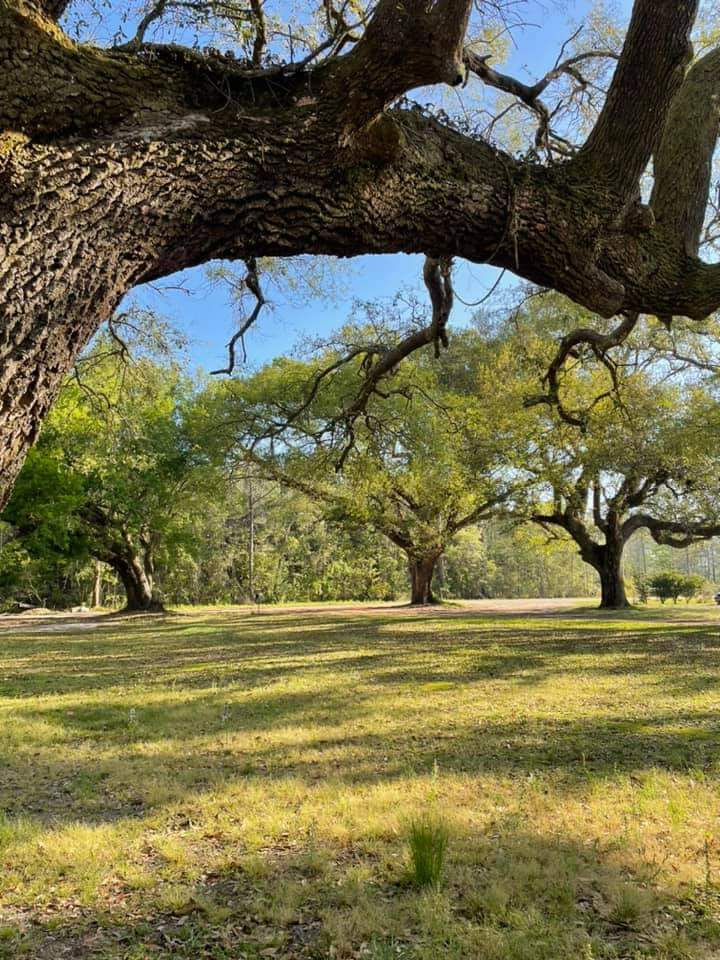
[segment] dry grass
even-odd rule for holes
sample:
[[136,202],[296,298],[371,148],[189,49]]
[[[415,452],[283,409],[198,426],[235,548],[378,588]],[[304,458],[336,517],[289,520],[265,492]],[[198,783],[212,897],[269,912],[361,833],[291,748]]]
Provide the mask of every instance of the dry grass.
[[[0,958],[322,958],[532,960],[653,957],[662,960],[720,957],[719,733],[720,621],[714,608],[684,607],[604,617],[585,611],[524,619],[461,612],[404,618],[388,612],[200,613],[158,620],[109,623],[95,629],[47,633],[19,627],[0,638]],[[439,816],[450,831],[441,887],[418,891],[408,880],[407,824],[426,815]]]

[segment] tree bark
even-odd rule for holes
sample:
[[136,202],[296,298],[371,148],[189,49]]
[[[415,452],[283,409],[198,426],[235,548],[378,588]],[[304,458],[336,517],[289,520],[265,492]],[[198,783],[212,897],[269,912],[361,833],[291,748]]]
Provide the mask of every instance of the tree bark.
[[142,558],[133,554],[117,555],[107,561],[121,580],[126,594],[126,605],[124,610],[128,612],[160,612],[164,611],[164,605],[155,592],[152,572],[148,571]]
[[409,560],[409,569],[411,581],[411,605],[426,605],[438,602],[432,591],[432,580],[438,557],[409,558]]
[[627,609],[630,605],[626,593],[621,563],[621,555],[611,554],[606,555],[605,562],[596,568],[600,577],[601,589],[601,596],[600,609]]
[[102,566],[101,562],[96,560],[95,565],[90,602],[91,608],[95,609],[102,606]]

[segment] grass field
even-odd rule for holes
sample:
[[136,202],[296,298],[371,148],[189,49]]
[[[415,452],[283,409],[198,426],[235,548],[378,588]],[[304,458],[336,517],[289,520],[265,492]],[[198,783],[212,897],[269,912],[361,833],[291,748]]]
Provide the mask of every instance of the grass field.
[[[711,607],[683,607],[607,616],[581,611],[522,617],[451,610],[420,616],[387,611],[231,611],[82,625],[18,626],[0,632],[0,958],[321,958],[531,960],[720,958],[720,612]],[[441,824],[449,837],[441,882],[436,887],[416,888],[409,867],[408,831],[419,821]]]

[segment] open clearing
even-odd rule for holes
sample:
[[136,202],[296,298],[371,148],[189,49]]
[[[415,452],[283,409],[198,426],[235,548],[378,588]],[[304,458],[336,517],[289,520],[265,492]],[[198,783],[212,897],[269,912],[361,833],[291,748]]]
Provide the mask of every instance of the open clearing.
[[[0,632],[0,956],[11,958],[316,958],[546,960],[655,957],[664,960],[720,957],[720,611],[704,605],[603,615],[572,603],[559,606],[476,605],[409,614],[388,607],[201,611],[159,619],[107,620],[96,629],[76,630],[78,617],[45,633],[33,622],[7,622]],[[425,814],[445,820],[451,836],[440,888],[417,891],[409,881],[406,835],[409,821]]]

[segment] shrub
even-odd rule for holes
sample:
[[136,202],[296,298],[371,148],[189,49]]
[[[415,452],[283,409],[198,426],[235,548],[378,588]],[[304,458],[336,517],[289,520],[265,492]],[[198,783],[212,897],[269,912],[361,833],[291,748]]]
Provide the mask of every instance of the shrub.
[[683,587],[682,594],[688,603],[702,592],[706,582],[702,576],[692,574],[683,576]]
[[668,599],[672,599],[675,603],[681,592],[680,577],[681,576],[671,571],[657,574],[651,577],[649,581],[649,586],[653,593],[663,603]]
[[682,595],[689,602],[702,590],[704,583],[703,578],[696,575],[683,574],[672,571],[667,571],[655,575],[649,579],[648,584],[653,593],[664,603],[666,599],[672,599],[675,604]]
[[648,602],[651,591],[651,585],[649,579],[646,577],[635,576],[634,583],[639,604],[647,604]]
[[412,872],[412,879],[415,886],[421,888],[438,886],[441,877],[445,855],[449,838],[449,833],[444,822],[427,814],[410,822],[408,835]]

